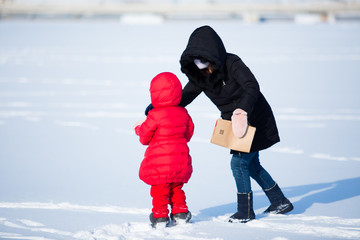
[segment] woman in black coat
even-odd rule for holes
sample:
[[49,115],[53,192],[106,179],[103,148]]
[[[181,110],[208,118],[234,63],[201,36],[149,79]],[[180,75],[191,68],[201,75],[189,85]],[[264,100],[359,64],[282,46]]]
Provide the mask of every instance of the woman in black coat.
[[227,52],[221,39],[217,33],[210,26],[203,26],[198,28],[191,34],[187,46],[180,59],[181,71],[188,77],[189,81],[183,89],[183,93],[180,105],[185,107],[189,104],[202,92],[217,106],[221,113],[221,118],[233,121],[233,129],[236,136],[241,137],[247,129],[247,123],[257,128],[251,148],[250,153],[245,153],[231,150],[232,157],[231,162],[231,167],[237,188],[238,206],[237,212],[230,217],[229,222],[246,222],[255,218],[250,180],[250,176],[261,186],[269,199],[271,204],[265,213],[278,213],[283,214],[291,211],[293,207],[289,200],[285,197],[279,187],[266,170],[260,165],[259,158],[259,151],[267,148],[280,141],[276,124],[275,119],[270,106],[260,91],[259,85],[256,79],[249,69],[238,56]]

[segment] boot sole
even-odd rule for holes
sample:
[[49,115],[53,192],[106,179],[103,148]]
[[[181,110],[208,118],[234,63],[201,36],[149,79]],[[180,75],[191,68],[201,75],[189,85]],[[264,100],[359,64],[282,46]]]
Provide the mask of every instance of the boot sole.
[[291,204],[286,207],[282,209],[278,210],[271,211],[267,212],[265,210],[264,214],[285,214],[293,210],[294,208],[292,204]]
[[158,229],[164,229],[168,227],[169,225],[169,223],[163,222],[158,222],[160,223],[152,224],[151,225],[152,227]]
[[292,204],[287,208],[286,208],[283,210],[278,212],[277,214],[285,214],[293,210],[294,208]]
[[230,218],[226,220],[228,221],[226,222],[233,223],[246,223],[255,219],[256,218],[252,219],[234,219]]

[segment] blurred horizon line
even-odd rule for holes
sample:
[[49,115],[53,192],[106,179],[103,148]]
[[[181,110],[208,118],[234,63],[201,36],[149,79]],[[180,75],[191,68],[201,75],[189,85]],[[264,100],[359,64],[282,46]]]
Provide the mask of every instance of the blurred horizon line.
[[295,1],[291,2],[287,1],[272,1],[265,3],[261,1],[250,2],[246,1],[241,2],[227,1],[221,3],[218,1],[212,1],[189,3],[185,1],[155,1],[134,1],[130,3],[129,1],[94,1],[87,0],[67,2],[69,1],[58,2],[42,1],[26,1],[0,0],[0,20],[19,19],[71,19],[75,20],[96,19],[116,19],[121,20],[124,18],[129,19],[129,16],[139,19],[146,15],[148,20],[159,22],[166,20],[200,20],[204,19],[223,20],[229,20],[234,19],[252,23],[271,21],[285,21],[326,22],[349,21],[360,21],[360,1]]

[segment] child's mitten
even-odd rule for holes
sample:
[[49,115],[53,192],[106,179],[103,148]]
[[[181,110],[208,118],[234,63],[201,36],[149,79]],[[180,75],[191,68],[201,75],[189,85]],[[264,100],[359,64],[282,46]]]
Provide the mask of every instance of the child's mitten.
[[139,135],[139,131],[140,127],[145,120],[145,119],[141,120],[140,120],[134,124],[133,129],[134,130],[136,135]]
[[245,135],[248,125],[247,112],[239,108],[237,108],[233,113],[232,118],[231,116],[232,124],[232,128],[233,132],[236,137],[241,138]]

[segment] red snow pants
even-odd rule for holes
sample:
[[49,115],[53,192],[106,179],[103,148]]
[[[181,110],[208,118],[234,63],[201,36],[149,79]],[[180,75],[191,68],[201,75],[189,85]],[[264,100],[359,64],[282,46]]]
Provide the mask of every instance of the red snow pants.
[[168,183],[170,184],[152,185],[151,188],[150,193],[153,199],[152,202],[153,207],[152,210],[153,215],[155,218],[168,217],[169,212],[168,205],[170,205],[172,210],[172,214],[183,213],[188,213],[188,208],[186,204],[186,197],[184,192],[182,189],[184,183]]

